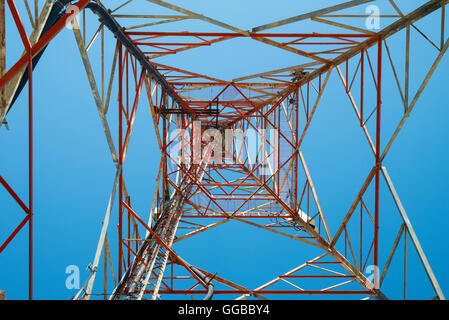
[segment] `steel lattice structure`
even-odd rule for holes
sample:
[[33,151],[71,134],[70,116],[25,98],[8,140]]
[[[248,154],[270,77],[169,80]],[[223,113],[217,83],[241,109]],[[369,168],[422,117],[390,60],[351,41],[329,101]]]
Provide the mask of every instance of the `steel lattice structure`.
[[[91,299],[102,253],[106,262],[108,256],[116,288],[103,294],[111,299],[157,299],[167,295],[232,295],[238,299],[275,297],[279,295],[343,295],[386,298],[382,285],[401,239],[411,240],[438,299],[445,298],[383,163],[395,140],[446,52],[449,44],[445,34],[445,0],[430,0],[408,12],[401,11],[402,1],[355,0],[246,30],[159,0],[141,1],[143,6],[151,6],[145,13],[122,14],[132,1],[98,1],[80,0],[76,2],[47,0],[44,4],[25,0],[22,12],[13,0],[0,2],[1,59],[0,63],[1,87],[0,124],[4,119],[27,82],[29,102],[29,202],[25,203],[0,174],[0,183],[26,213],[23,221],[9,233],[0,246],[0,254],[26,225],[29,233],[29,297],[32,298],[33,270],[33,102],[32,71],[46,47],[67,23],[71,24],[116,171],[114,182],[90,274],[75,299]],[[302,146],[326,89],[335,81],[341,82],[341,93],[346,96],[355,113],[362,134],[371,151],[371,169],[360,181],[361,187],[338,225],[331,223],[319,200]],[[314,247],[321,252],[316,258],[303,257],[303,262],[290,271],[281,270],[278,277],[253,289],[220,276],[219,270],[207,270],[193,266],[176,253],[176,244],[231,221],[235,221],[290,238],[295,243]],[[236,39],[258,42],[298,56],[297,65],[238,78],[229,81],[160,63],[158,59]],[[148,217],[134,208],[126,187],[126,158],[139,103],[148,106],[160,151],[157,179]],[[382,75],[386,69],[392,70],[402,102],[400,121],[387,141],[382,141]],[[428,72],[415,93],[411,91],[411,29],[416,31],[436,50],[428,66]],[[379,199],[381,188],[388,188],[402,220],[394,243],[379,243],[381,204]],[[10,68],[6,67],[5,24],[6,7],[12,16],[24,46],[24,52]],[[368,18],[365,6],[381,2],[388,4],[392,12],[374,16],[386,27],[376,31],[352,22],[356,18]],[[395,59],[388,44],[389,37],[403,34],[405,53],[400,56],[405,66],[405,80],[398,75]],[[307,32],[275,33],[271,29],[311,20],[323,27],[327,32]],[[441,28],[435,31],[442,40],[436,44],[417,25],[418,21],[430,16],[441,16]],[[115,201],[118,205],[118,251],[113,264],[107,235],[116,233],[109,225]],[[183,31],[183,22],[193,20],[221,28],[220,32]],[[181,31],[154,31],[152,27],[174,23],[180,26]],[[115,52],[105,52],[106,32],[115,37]],[[250,131],[262,136],[257,147],[249,144],[245,134]],[[96,31],[91,36],[86,29],[86,18],[89,14],[94,18]],[[117,115],[117,133],[113,133],[107,122],[112,111]],[[89,48],[101,42],[101,57],[89,56]],[[174,158],[170,148],[177,144],[184,146],[180,157]],[[160,6],[176,14],[152,14]],[[202,139],[208,129],[214,129],[219,135]],[[368,265],[375,266],[373,277],[368,277],[365,272]],[[239,133],[242,138],[227,137],[226,130]],[[214,157],[223,152],[225,144],[228,148],[223,161]],[[389,252],[388,259],[382,263],[379,259],[381,252]],[[84,17],[80,26],[75,18],[79,13]],[[104,74],[109,67],[111,71],[109,79]],[[116,89],[117,99],[111,96]],[[94,73],[101,66],[101,74]],[[169,134],[176,128],[177,135]],[[404,280],[404,298],[407,284]]]

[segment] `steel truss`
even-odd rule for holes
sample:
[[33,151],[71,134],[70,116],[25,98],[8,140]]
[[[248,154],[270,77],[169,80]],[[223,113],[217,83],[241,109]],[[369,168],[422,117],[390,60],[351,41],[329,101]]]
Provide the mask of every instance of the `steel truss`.
[[[347,295],[387,298],[380,289],[402,236],[411,239],[438,299],[444,296],[383,163],[391,147],[449,47],[445,34],[445,0],[431,0],[405,15],[394,0],[389,1],[395,14],[379,15],[379,19],[394,19],[386,28],[377,32],[350,25],[351,18],[367,16],[338,14],[341,10],[356,9],[374,1],[353,1],[254,28],[248,31],[158,0],[145,1],[176,11],[176,15],[133,15],[116,13],[131,2],[127,1],[108,12],[99,0],[91,11],[100,17],[100,25],[88,41],[85,18],[89,1],[81,0],[43,35],[42,28],[53,1],[46,2],[39,15],[36,1],[34,18],[25,0],[33,31],[29,37],[13,0],[6,0],[24,45],[25,54],[6,71],[4,44],[2,48],[0,124],[4,120],[25,69],[28,74],[29,104],[29,204],[25,204],[0,175],[0,182],[26,213],[26,217],[0,247],[1,253],[28,222],[29,230],[29,298],[32,298],[33,268],[32,257],[33,187],[33,125],[32,80],[33,58],[42,51],[70,20],[116,170],[114,182],[90,274],[75,299],[90,299],[103,251],[105,280],[109,264],[115,287],[111,294],[105,282],[103,296],[112,299],[156,299],[168,294],[206,295],[214,282],[214,294],[234,295],[239,299],[253,298],[264,299],[268,296],[290,294]],[[372,165],[344,218],[333,233],[322,207],[302,150],[302,145],[326,89],[334,78],[338,80],[353,109],[362,132],[372,152]],[[320,249],[322,254],[256,288],[252,289],[220,277],[217,270],[205,270],[189,264],[175,252],[175,244],[231,221],[237,221]],[[298,55],[301,64],[281,69],[268,71],[227,81],[157,62],[158,58],[238,38],[257,41]],[[142,213],[134,209],[125,185],[126,157],[138,108],[143,103],[148,106],[161,155],[149,217],[145,221]],[[381,267],[379,256],[386,249],[379,244],[381,206],[379,199],[383,177],[403,221],[388,259],[382,269],[375,268],[373,278],[365,275],[366,266]],[[382,150],[382,74],[387,67],[392,69],[403,104],[403,115],[393,134]],[[436,49],[436,55],[424,80],[412,99],[410,87],[410,45],[413,28]],[[199,20],[226,29],[226,32],[151,32],[152,26],[185,20]],[[329,33],[269,33],[265,30],[305,20],[311,20],[329,27]],[[405,30],[405,81],[400,80],[387,39]],[[441,12],[441,41],[436,45],[415,23],[434,12]],[[116,196],[118,204],[118,245],[117,264],[113,264],[108,238],[110,220]],[[108,81],[105,76],[105,26],[118,37]],[[198,146],[195,141],[211,128],[217,129],[221,135],[214,137],[211,149],[201,150],[208,141]],[[117,148],[107,120],[110,107],[117,108]],[[101,58],[91,61],[88,53],[100,34]],[[245,132],[254,131],[262,137],[256,149],[245,140]],[[185,146],[180,158],[174,158],[169,149],[176,144]],[[226,143],[231,150],[221,162],[214,158]],[[101,86],[95,80],[93,62],[101,65]],[[5,38],[4,7],[0,7],[1,37]],[[110,102],[114,83],[118,84],[118,103]],[[226,137],[226,129],[241,133],[241,139]],[[73,13],[82,12],[84,17],[82,26],[73,18]],[[141,19],[143,23],[130,26],[127,20]],[[215,93],[210,99],[204,99],[205,90]],[[346,18],[349,23],[336,22],[335,18]],[[169,135],[173,129],[181,130],[179,135]],[[404,280],[404,299],[407,293],[407,280]],[[309,280],[307,288],[300,283],[305,279]],[[404,265],[408,261],[405,247]]]

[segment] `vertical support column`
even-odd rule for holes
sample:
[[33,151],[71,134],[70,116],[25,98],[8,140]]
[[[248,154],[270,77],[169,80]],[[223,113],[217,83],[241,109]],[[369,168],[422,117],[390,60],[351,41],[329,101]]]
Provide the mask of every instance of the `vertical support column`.
[[374,275],[374,283],[376,288],[379,288],[379,279],[378,268],[379,264],[378,260],[379,246],[379,240],[378,236],[379,226],[379,199],[380,177],[381,162],[380,153],[381,114],[381,91],[382,61],[382,40],[383,39],[379,38],[378,43],[378,53],[377,76],[377,98],[376,121],[376,152],[375,156],[376,160],[375,187],[375,201],[374,236],[374,264],[375,268]]
[[[30,40],[27,35],[16,7],[13,1],[8,0],[8,5],[26,51],[23,57],[24,65],[28,65],[28,156],[28,207],[21,201],[10,187],[3,181],[2,183],[10,193],[18,202],[27,214],[27,216],[0,248],[0,251],[4,249],[21,228],[28,222],[28,299],[33,300],[33,214],[34,210],[33,205],[33,119],[33,90],[32,67],[32,53]],[[0,40],[1,44],[0,55],[0,76],[6,71],[5,49],[5,0],[0,0]],[[2,119],[6,112],[6,97],[5,93],[6,89],[5,84],[0,89],[0,119]]]
[[363,127],[364,125],[364,120],[363,122],[364,116],[364,89],[365,69],[365,50],[362,50],[361,53],[361,62],[360,81],[360,107],[360,126]]
[[[299,150],[299,98],[299,86],[297,86],[295,93],[296,97],[295,98],[295,115],[296,115],[294,132],[295,134],[295,145],[297,149],[295,151],[298,156]],[[298,160],[296,157],[296,162],[295,164],[296,168],[294,176],[295,176],[295,212],[299,212],[298,195],[298,173],[299,165]],[[280,160],[278,159],[278,160],[280,164]]]
[[408,234],[407,229],[404,229],[404,300],[407,300],[407,242]]
[[32,56],[30,52],[29,59],[29,119],[29,213],[30,217],[29,222],[29,299],[32,300],[33,294],[33,217],[34,213],[33,202],[33,141],[33,109],[32,86]]
[[[168,173],[167,164],[167,127],[167,119],[166,114],[162,114],[163,127],[162,140],[163,138],[162,144],[163,148],[162,149],[163,154],[162,159],[162,196],[161,210],[158,212],[162,212],[165,208],[167,200],[170,196],[167,192],[167,183],[168,176],[167,178]],[[161,90],[160,109],[164,109],[166,108],[165,104],[165,100],[162,100],[165,94],[165,90]]]
[[[131,211],[127,210],[127,238],[130,239],[131,239],[131,217],[130,212]],[[127,254],[127,264],[126,268],[128,268],[130,266],[131,262],[131,252],[129,248],[128,247]],[[126,201],[129,207],[131,207],[131,201],[129,196],[127,196]],[[132,242],[128,241],[128,245],[131,249],[132,247]]]
[[[119,83],[118,102],[118,125],[119,153],[118,162],[119,166],[122,166],[123,156],[123,139],[122,134],[123,126],[122,122],[123,110],[123,104],[122,106],[123,99],[122,94],[123,96],[123,57],[122,46],[123,45],[119,44],[119,72],[118,79]],[[123,166],[120,175],[119,182],[118,205],[119,210],[118,233],[118,275],[120,280],[122,277],[122,261],[123,257],[122,244],[122,228],[123,208],[122,204],[123,198]]]
[[104,270],[103,289],[104,289],[103,296],[104,297],[103,300],[107,300],[107,253],[106,246],[105,244],[103,251],[104,266]]
[[[6,71],[6,37],[5,14],[5,0],[0,0],[0,77],[2,77]],[[2,113],[6,111],[6,87],[2,87],[0,90],[0,119],[2,119]],[[1,122],[0,125],[1,128]]]

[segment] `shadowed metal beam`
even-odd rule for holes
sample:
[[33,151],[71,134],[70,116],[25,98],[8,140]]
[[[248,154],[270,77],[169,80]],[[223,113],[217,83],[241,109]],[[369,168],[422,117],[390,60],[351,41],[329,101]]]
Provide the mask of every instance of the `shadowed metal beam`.
[[130,52],[151,75],[156,82],[165,89],[167,93],[178,105],[182,106],[184,103],[183,99],[181,99],[174,89],[167,81],[159,72],[148,60],[138,47],[134,44],[132,40],[123,30],[121,26],[113,17],[107,9],[100,5],[94,2],[90,2],[87,6],[91,10],[100,17],[105,26],[107,27]]

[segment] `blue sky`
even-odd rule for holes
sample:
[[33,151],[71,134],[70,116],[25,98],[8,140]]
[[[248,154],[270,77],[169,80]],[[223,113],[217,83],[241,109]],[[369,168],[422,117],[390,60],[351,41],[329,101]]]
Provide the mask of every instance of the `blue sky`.
[[[93,259],[115,172],[73,34],[70,30],[63,30],[50,45],[34,72],[35,196],[35,299],[70,299],[76,292],[65,287],[67,265],[79,265],[82,283],[88,274],[83,270]],[[448,98],[444,91],[449,77],[449,59],[445,57],[384,162],[444,292],[449,288],[449,276],[446,271],[449,236],[447,232],[449,201],[447,196],[448,166]],[[332,222],[330,231],[335,232],[372,166],[372,156],[335,72],[318,110],[302,149],[324,210]],[[237,223],[230,223],[176,246],[175,250],[191,263],[251,288],[260,285],[314,257],[314,252],[286,238],[274,237]],[[297,56],[263,44],[236,39],[208,48],[194,50],[168,58],[159,61],[225,79],[298,64]],[[129,192],[133,195],[133,204],[143,215],[150,208],[159,159],[158,148],[147,107],[142,101],[138,112],[126,162],[125,175]],[[186,4],[178,0],[173,3],[244,29],[327,6],[336,2],[305,3],[291,0],[275,3],[271,1],[193,1]],[[27,199],[27,95],[24,91],[7,118],[11,131],[0,128],[0,173],[23,199]],[[22,299],[27,297],[27,234],[24,229],[0,256],[0,289],[6,290],[7,299]],[[384,54],[382,146],[397,125],[401,115],[400,102],[391,70]],[[399,226],[399,217],[383,180],[381,186],[381,266],[385,262]],[[411,90],[413,96],[436,55],[436,50],[412,29]],[[25,215],[4,189],[0,188],[0,241],[4,240]],[[409,298],[432,298],[431,289],[409,241]],[[400,254],[393,263],[386,282],[385,293],[394,297],[401,297],[401,258]],[[404,49],[404,32],[388,39],[400,76],[404,75],[401,55]],[[327,29],[316,24],[305,22],[273,29],[273,32],[322,32]],[[22,50],[16,31],[9,31],[7,40],[8,66],[12,65]],[[439,44],[439,13],[416,24]],[[213,31],[222,29],[198,22],[180,23],[169,26],[169,30]],[[126,13],[146,10],[163,14],[172,12],[136,0]],[[114,259],[117,251],[116,234],[116,205],[109,231]],[[108,117],[116,141],[116,102]],[[406,13],[422,1],[400,1],[400,7]],[[115,43],[107,30],[106,52],[112,54]],[[91,32],[98,26],[96,18],[88,11]],[[380,1],[381,12],[391,13],[392,9]],[[99,274],[95,289],[102,290],[102,274]],[[99,55],[99,45],[92,47],[91,58]],[[12,30],[13,25],[10,18],[6,27]]]

